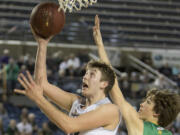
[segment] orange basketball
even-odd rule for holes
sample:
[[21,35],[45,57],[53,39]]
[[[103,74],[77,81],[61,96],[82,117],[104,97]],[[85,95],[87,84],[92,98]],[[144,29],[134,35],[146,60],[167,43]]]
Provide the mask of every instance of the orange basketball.
[[55,3],[51,2],[44,2],[46,3],[41,3],[34,7],[31,13],[30,19],[30,23],[35,33],[39,36],[43,38],[47,38],[54,35],[58,34],[63,28],[65,23],[65,15],[63,11],[63,10],[58,11],[59,5]]

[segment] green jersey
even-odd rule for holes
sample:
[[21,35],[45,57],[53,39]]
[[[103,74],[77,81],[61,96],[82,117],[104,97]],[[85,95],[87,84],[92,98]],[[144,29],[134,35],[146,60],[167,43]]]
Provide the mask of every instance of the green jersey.
[[144,128],[143,135],[171,135],[173,134],[169,131],[161,127],[150,122],[144,121]]

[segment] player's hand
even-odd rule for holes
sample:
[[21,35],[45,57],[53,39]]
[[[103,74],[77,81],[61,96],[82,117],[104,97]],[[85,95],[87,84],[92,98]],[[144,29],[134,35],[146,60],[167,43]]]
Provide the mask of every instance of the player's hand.
[[22,73],[18,76],[18,79],[19,83],[23,86],[25,90],[15,89],[14,92],[17,93],[24,95],[25,95],[31,99],[32,100],[36,102],[36,101],[42,97],[43,97],[43,88],[36,84],[31,75],[28,71],[26,72],[27,76],[26,78]]
[[95,26],[93,28],[93,34],[96,45],[98,45],[102,44],[103,40],[102,42],[102,38],[100,30],[100,21],[98,15],[96,15],[95,18]]
[[38,43],[40,45],[47,45],[52,38],[54,36],[48,37],[50,38],[45,39],[37,35],[33,29],[31,25],[30,24],[31,30],[35,39]]

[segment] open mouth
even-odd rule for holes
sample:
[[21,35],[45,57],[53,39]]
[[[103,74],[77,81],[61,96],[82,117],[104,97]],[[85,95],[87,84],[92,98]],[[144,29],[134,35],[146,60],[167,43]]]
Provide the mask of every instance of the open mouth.
[[83,89],[89,88],[88,87],[88,85],[84,82],[83,81],[82,88]]

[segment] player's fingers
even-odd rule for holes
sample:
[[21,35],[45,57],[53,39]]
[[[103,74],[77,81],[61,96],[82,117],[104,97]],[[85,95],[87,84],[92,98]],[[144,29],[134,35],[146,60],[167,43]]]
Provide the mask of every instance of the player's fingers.
[[14,92],[19,94],[26,95],[26,92],[24,90],[14,89]]
[[40,38],[35,32],[31,24],[30,23],[30,27],[33,35],[36,40],[38,40],[38,38]]
[[96,15],[95,20],[95,24],[98,30],[100,27],[100,21],[98,15]]
[[18,76],[18,80],[21,85],[26,89],[28,89],[27,85],[25,84],[23,80],[19,77]]
[[21,73],[20,76],[21,77],[23,82],[25,83],[26,87],[30,88],[30,84],[26,77]]
[[29,71],[26,71],[26,73],[31,84],[34,84],[35,83],[32,77],[32,76]]
[[95,18],[95,26],[97,26],[98,22],[98,15],[96,15]]

